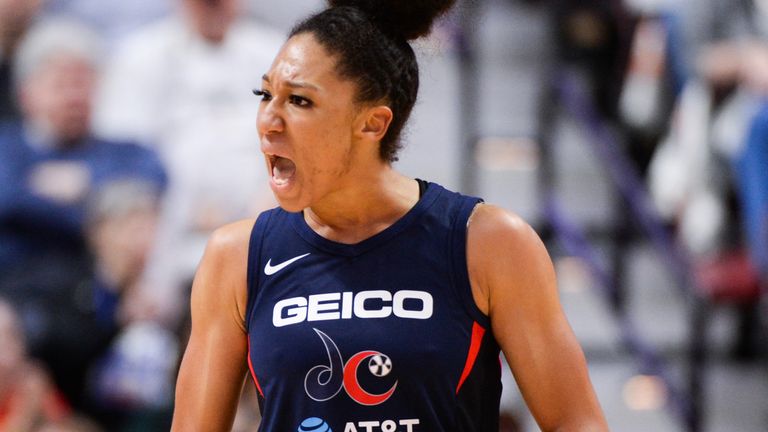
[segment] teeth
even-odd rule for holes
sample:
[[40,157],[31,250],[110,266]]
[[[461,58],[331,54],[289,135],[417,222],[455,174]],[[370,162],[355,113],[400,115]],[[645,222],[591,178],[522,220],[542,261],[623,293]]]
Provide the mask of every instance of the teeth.
[[284,179],[279,177],[279,174],[277,169],[273,164],[272,170],[272,174],[275,184],[279,185],[283,185],[287,183],[288,179]]
[[292,179],[295,173],[296,169],[294,162],[289,159],[281,157],[276,157],[272,164],[272,176],[273,180],[276,185],[284,185]]

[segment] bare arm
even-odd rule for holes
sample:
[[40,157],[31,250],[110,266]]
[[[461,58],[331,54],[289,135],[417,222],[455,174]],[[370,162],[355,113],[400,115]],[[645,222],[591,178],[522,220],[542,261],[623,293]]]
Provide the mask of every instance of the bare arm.
[[608,427],[590,381],[584,356],[559,304],[554,268],[544,246],[533,230],[519,218],[495,206],[479,205],[469,223],[467,252],[471,283],[475,300],[481,310],[490,316],[492,329],[506,357],[527,405],[543,431],[607,431]]
[[247,370],[247,338],[244,321],[247,294],[246,279],[248,242],[253,221],[242,221],[219,229],[211,237],[193,283],[191,303],[192,323],[191,336],[181,366],[177,383],[172,432],[202,431],[230,431]]

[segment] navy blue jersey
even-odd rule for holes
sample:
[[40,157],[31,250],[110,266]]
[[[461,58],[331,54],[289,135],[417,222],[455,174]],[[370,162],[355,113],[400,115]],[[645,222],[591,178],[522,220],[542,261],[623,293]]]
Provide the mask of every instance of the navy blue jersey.
[[466,229],[469,215],[480,199],[463,196],[431,183],[416,205],[404,217],[382,232],[357,244],[341,244],[321,237],[307,225],[301,213],[288,213],[278,208],[261,214],[253,230],[249,246],[247,326],[249,337],[249,364],[258,392],[262,417],[261,432],[429,432],[498,431],[499,399],[501,394],[499,348],[491,333],[488,318],[475,305],[469,284],[466,260]]

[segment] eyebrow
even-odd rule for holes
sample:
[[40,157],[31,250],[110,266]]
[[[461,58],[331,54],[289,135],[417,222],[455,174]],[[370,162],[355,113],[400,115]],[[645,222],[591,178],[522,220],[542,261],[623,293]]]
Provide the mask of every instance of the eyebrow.
[[[287,87],[296,88],[300,88],[314,90],[320,90],[317,86],[304,82],[300,81],[286,81],[285,84]],[[262,77],[262,80],[268,83],[271,83],[269,78],[265,73]]]

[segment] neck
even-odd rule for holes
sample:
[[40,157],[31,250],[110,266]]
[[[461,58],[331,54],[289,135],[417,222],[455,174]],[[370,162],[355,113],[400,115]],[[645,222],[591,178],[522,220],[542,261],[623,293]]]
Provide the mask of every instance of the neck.
[[323,201],[304,210],[304,217],[311,228],[325,238],[342,243],[353,244],[366,239],[388,228],[409,211],[419,199],[419,191],[417,182],[393,170],[387,165],[382,169],[357,179],[352,185],[341,189],[326,197]]

